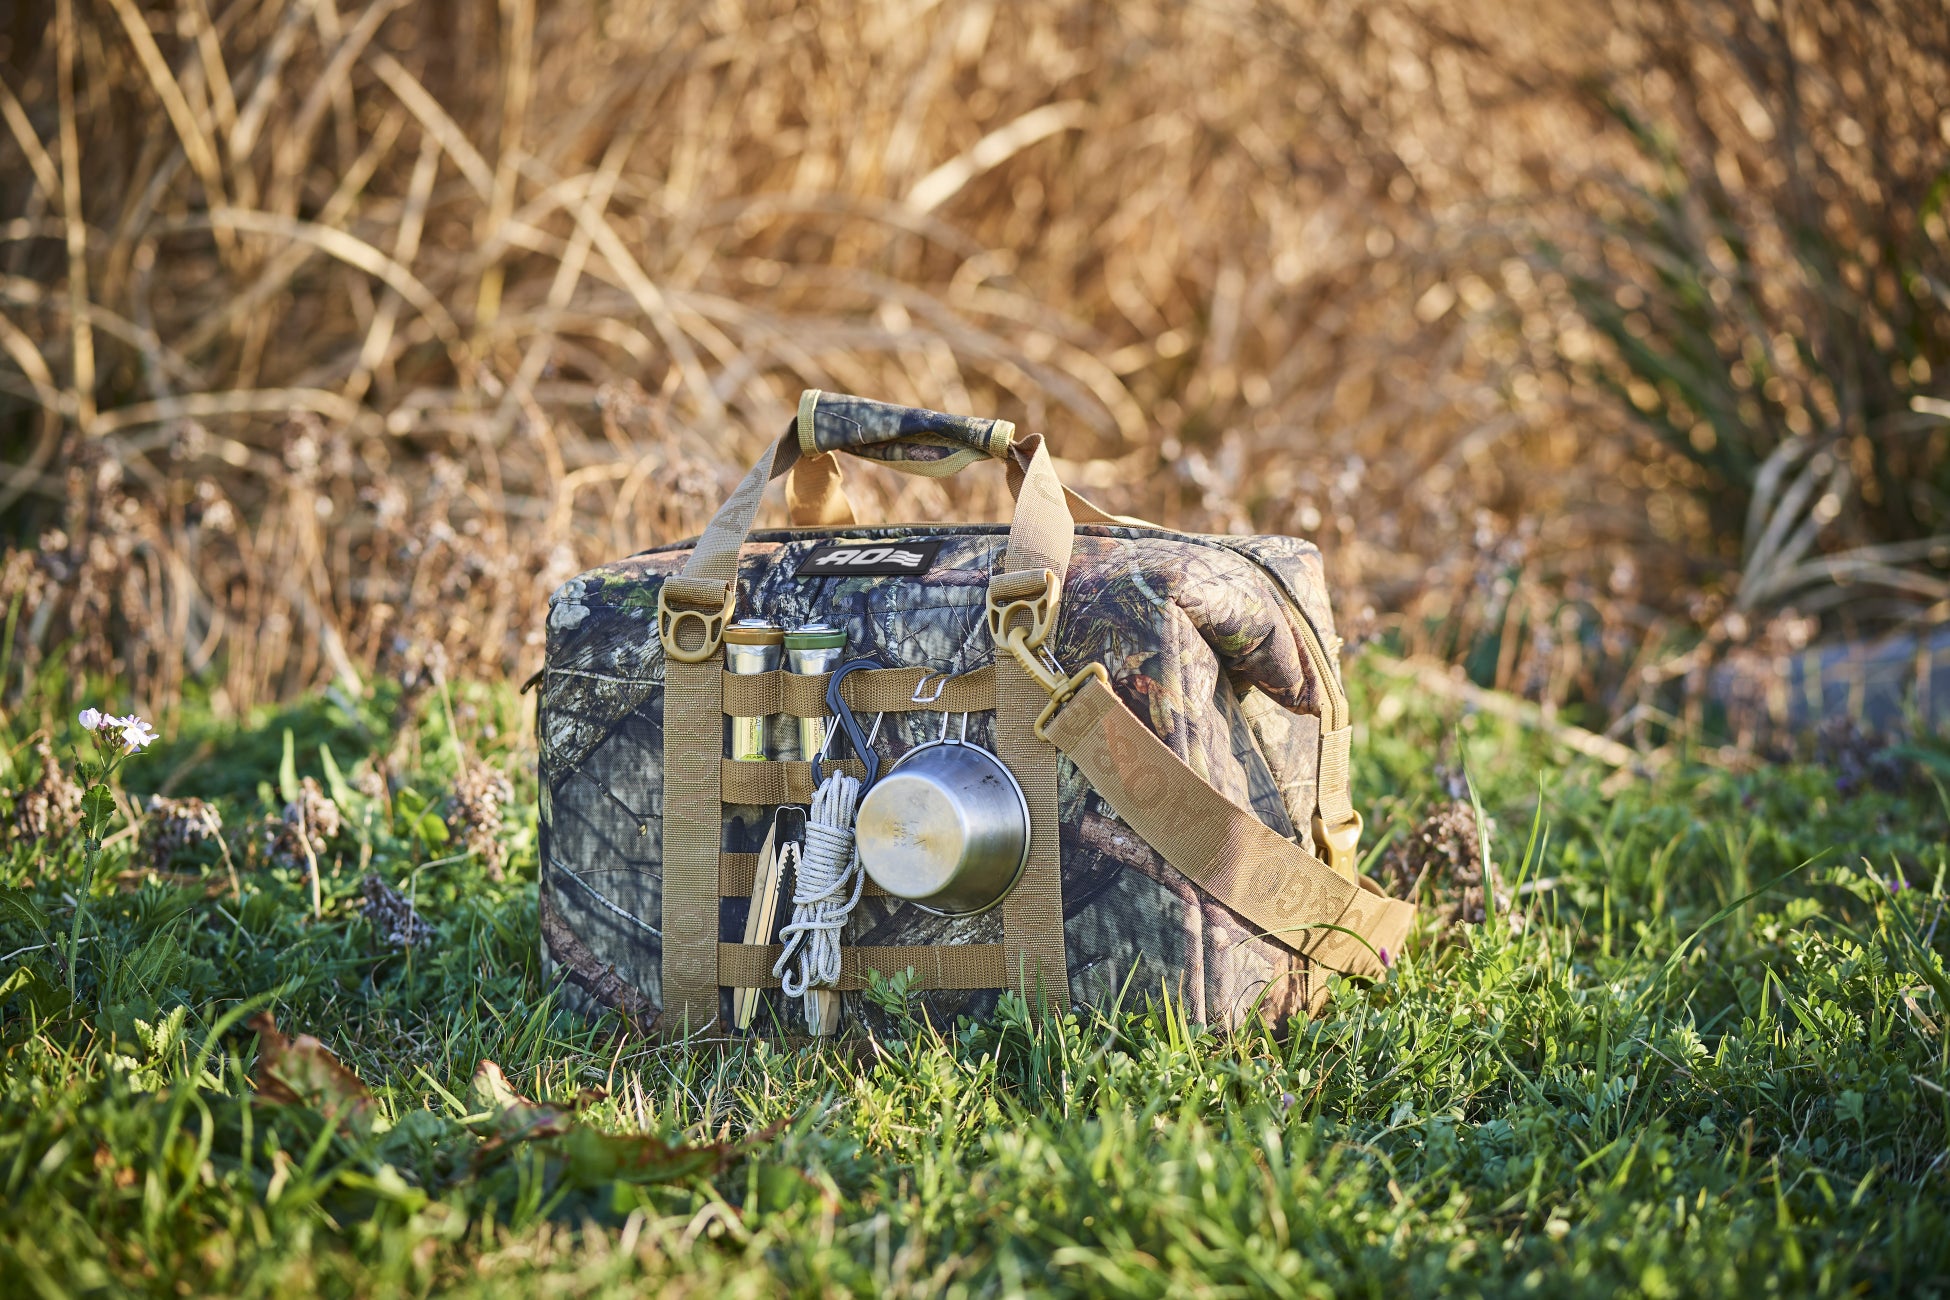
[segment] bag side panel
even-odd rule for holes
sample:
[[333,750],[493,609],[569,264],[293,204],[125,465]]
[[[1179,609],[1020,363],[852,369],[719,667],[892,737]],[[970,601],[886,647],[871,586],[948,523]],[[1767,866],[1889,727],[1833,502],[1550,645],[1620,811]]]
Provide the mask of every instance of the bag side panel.
[[541,869],[540,900],[545,964],[564,975],[564,999],[581,1010],[594,1011],[636,994],[635,1009],[652,1015],[660,1005],[662,830],[662,648],[655,629],[655,584],[645,585],[646,574],[677,569],[681,556],[628,566],[605,566],[571,579],[551,596],[545,665],[538,711]]

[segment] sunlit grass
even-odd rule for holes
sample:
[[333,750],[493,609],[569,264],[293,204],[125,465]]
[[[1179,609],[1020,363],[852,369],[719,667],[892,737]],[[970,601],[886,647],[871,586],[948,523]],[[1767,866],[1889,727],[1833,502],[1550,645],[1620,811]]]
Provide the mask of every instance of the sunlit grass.
[[[323,775],[321,736],[342,772],[346,827],[323,864],[323,920],[314,924],[302,870],[246,865],[236,891],[216,858],[149,874],[128,837],[109,848],[77,964],[81,999],[72,1009],[33,916],[61,928],[83,863],[75,841],[15,845],[6,864],[0,964],[0,1282],[10,1294],[185,1289],[197,1294],[539,1289],[581,1295],[665,1285],[701,1293],[1401,1294],[1413,1290],[1544,1294],[1929,1293],[1950,1287],[1943,1160],[1950,1110],[1944,1040],[1944,805],[1935,789],[1843,794],[1819,768],[1776,768],[1743,776],[1687,765],[1601,793],[1610,769],[1568,762],[1537,735],[1432,708],[1408,682],[1356,672],[1355,693],[1395,718],[1357,748],[1358,782],[1378,835],[1399,834],[1446,798],[1431,769],[1469,752],[1508,899],[1485,924],[1421,939],[1380,989],[1340,991],[1326,1016],[1282,1041],[1262,1032],[1214,1037],[1158,990],[1131,988],[1122,1008],[1038,1030],[1012,1012],[985,1026],[906,1023],[897,1036],[823,1051],[669,1046],[560,1012],[538,966],[531,810],[510,819],[505,882],[428,831],[403,786],[436,803],[462,748],[533,780],[509,744],[512,695],[464,690],[457,747],[437,699],[407,716],[404,745],[389,739],[390,707],[312,700],[218,744],[179,788],[221,790],[227,826],[275,814],[286,730],[301,774]],[[483,1166],[471,1156],[469,1078],[492,1058],[527,1096],[564,1103],[605,1090],[580,1116],[599,1130],[736,1143],[776,1126],[711,1178],[570,1186],[541,1161]],[[249,1103],[254,1038],[239,1025],[255,1008],[322,1039],[374,1090],[382,1119],[370,1137],[337,1136],[309,1110]],[[361,861],[414,900],[435,938],[404,953],[380,946],[358,910]],[[401,753],[391,806],[358,792],[362,760],[389,747]],[[200,746],[190,738],[129,766],[130,782],[159,781]]]

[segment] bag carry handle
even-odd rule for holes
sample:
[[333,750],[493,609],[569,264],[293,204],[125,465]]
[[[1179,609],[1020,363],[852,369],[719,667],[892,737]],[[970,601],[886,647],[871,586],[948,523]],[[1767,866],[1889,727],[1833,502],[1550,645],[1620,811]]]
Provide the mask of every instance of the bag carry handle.
[[848,527],[861,522],[845,492],[836,452],[845,451],[901,472],[926,477],[944,477],[984,458],[1007,460],[1015,440],[1015,424],[1005,420],[947,414],[810,389],[803,391],[790,435],[796,437],[801,457],[791,466],[787,484],[787,504],[794,527]]
[[[793,429],[801,456],[789,469],[786,500],[794,527],[849,527],[862,522],[846,494],[836,452],[846,452],[906,474],[942,478],[984,458],[1012,462],[1017,426],[1005,420],[953,415],[813,389],[802,392]],[[1074,522],[1158,528],[1146,520],[1107,512],[1066,487],[1061,490]]]
[[[665,581],[659,612],[659,631],[672,658],[691,663],[713,655],[724,624],[720,615],[733,600],[738,558],[770,479],[791,473],[788,489],[801,505],[828,503],[839,476],[828,457],[831,450],[844,450],[900,468],[931,475],[946,475],[986,457],[1003,460],[1016,504],[1002,575],[1053,573],[1052,603],[1068,567],[1075,527],[1070,502],[1040,434],[1017,439],[1011,422],[949,415],[808,390],[802,397],[795,425],[749,472],[712,518],[679,575]],[[1092,506],[1089,515],[1106,517]]]
[[811,457],[840,450],[878,461],[900,471],[925,477],[943,477],[984,458],[1004,459],[1015,439],[1016,426],[1008,420],[948,414],[811,389],[801,395],[794,429],[803,455]]

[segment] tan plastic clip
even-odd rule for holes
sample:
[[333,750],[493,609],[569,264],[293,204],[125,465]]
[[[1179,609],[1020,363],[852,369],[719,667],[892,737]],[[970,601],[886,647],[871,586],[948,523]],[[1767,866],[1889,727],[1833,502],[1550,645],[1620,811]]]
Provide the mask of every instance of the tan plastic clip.
[[[1077,673],[1067,675],[1055,658],[1041,651],[1050,634],[1060,602],[1061,580],[1053,570],[1043,569],[1043,589],[1035,595],[998,601],[991,593],[987,607],[987,626],[997,646],[1009,650],[1026,672],[1052,696],[1034,723],[1034,735],[1046,742],[1045,728],[1059,710],[1093,677],[1109,685],[1108,673],[1101,663],[1090,663]],[[1019,613],[1028,616],[1028,626],[1010,626],[1011,619]]]
[[1026,615],[1030,621],[1027,629],[1013,629],[1021,632],[1029,650],[1038,650],[1047,638],[1053,626],[1061,594],[1061,580],[1054,571],[1046,568],[1042,571],[1045,585],[1037,595],[1009,599],[999,602],[991,592],[987,604],[987,627],[996,646],[1003,646],[1010,637],[1010,620],[1018,613]]
[[[665,653],[670,659],[689,664],[702,663],[714,657],[721,647],[724,631],[734,611],[737,591],[736,583],[727,583],[722,607],[715,611],[670,607],[667,597],[668,583],[659,588],[657,610],[658,629]],[[686,650],[678,644],[676,632],[686,619],[697,619],[703,635],[703,642],[698,648]]]
[[1359,841],[1364,829],[1363,819],[1358,812],[1353,812],[1350,820],[1332,829],[1328,828],[1317,812],[1314,816],[1312,826],[1314,841],[1323,858],[1334,871],[1352,880],[1358,875]]
[[[1063,706],[1093,677],[1108,687],[1110,683],[1107,671],[1101,663],[1092,662],[1073,675],[1054,686],[1049,703],[1040,712],[1033,729],[1037,738],[1053,744],[1045,733],[1046,728]],[[1012,635],[1011,648],[1015,649],[1015,639]],[[1038,681],[1048,685],[1039,675]]]

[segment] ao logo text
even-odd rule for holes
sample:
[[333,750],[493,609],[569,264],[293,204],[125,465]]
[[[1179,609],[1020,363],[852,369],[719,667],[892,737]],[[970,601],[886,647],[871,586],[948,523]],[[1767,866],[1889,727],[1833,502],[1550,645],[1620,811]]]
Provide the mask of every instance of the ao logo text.
[[834,551],[814,557],[813,564],[822,568],[833,568],[885,564],[918,570],[926,566],[929,558],[922,552],[898,548],[876,547],[851,551]]
[[813,549],[798,566],[795,576],[799,578],[874,576],[913,578],[926,574],[932,566],[943,543],[942,539],[883,543],[851,542],[826,542]]

